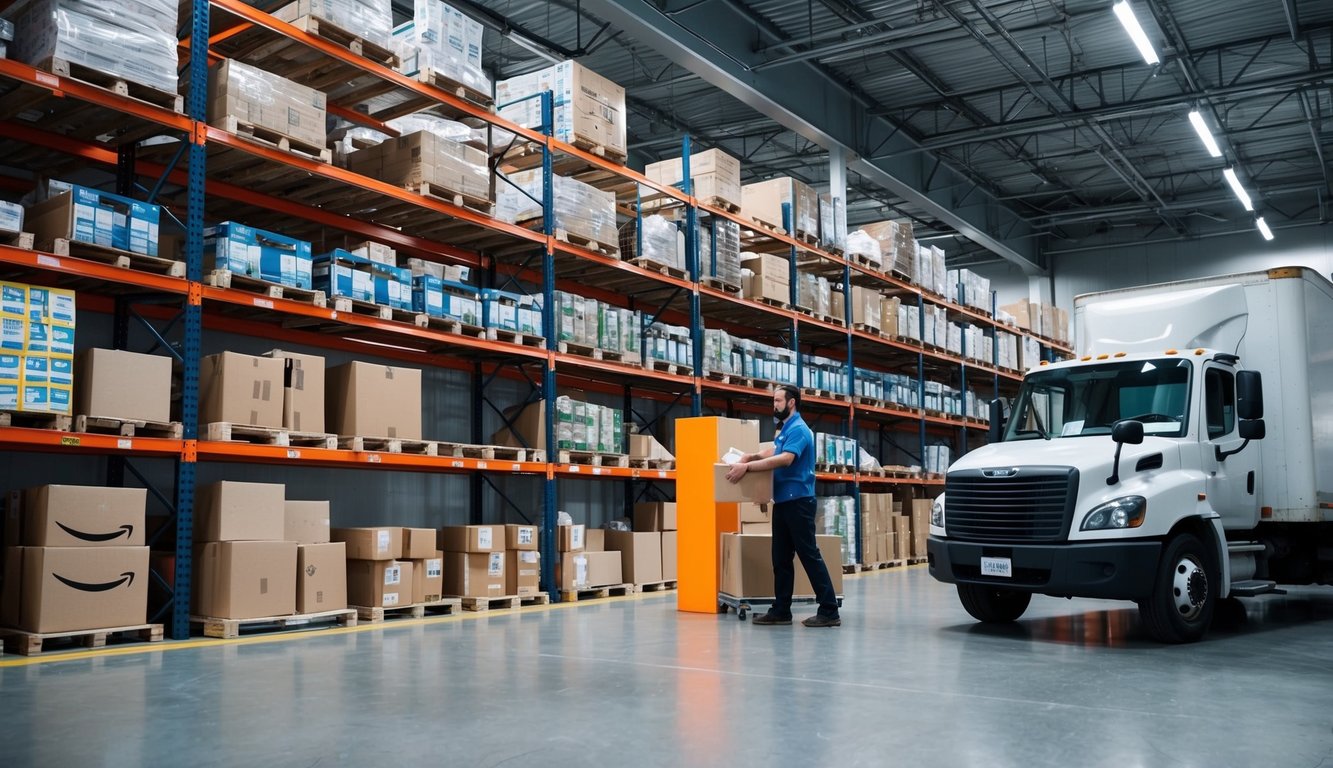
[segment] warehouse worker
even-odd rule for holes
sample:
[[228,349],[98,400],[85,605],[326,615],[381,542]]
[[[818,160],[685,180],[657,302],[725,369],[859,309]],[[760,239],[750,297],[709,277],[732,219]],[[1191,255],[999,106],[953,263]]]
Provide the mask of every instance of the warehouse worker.
[[790,625],[794,575],[793,557],[798,555],[813,588],[819,607],[816,615],[806,619],[803,624],[808,627],[835,627],[841,625],[837,599],[827,567],[818,548],[815,533],[815,446],[812,432],[798,412],[800,393],[795,386],[783,385],[775,390],[773,398],[774,417],[779,427],[774,446],[753,454],[747,454],[728,471],[727,480],[738,483],[748,471],[773,471],[774,501],[772,516],[772,558],[774,574],[775,600],[768,613],[753,619],[754,625]]

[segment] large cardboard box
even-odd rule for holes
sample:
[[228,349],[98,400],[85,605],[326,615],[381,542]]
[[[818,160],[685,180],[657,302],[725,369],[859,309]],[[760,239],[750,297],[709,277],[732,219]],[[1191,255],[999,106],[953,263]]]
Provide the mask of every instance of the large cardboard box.
[[791,302],[791,258],[765,254],[742,260],[742,266],[752,272],[753,276],[746,287],[745,297],[755,299],[766,299],[774,302],[787,303]]
[[506,550],[506,532],[504,526],[492,525],[470,525],[468,526],[448,526],[440,529],[438,539],[438,549],[447,552],[486,553]]
[[326,143],[326,98],[324,93],[252,66],[233,60],[225,59],[210,70],[209,95],[209,119],[212,126],[227,127],[227,117],[233,118],[242,125],[258,127],[315,147],[323,147]]
[[730,465],[720,463],[715,465],[714,483],[715,487],[715,502],[736,502],[769,503],[773,498],[773,471],[748,471],[741,479],[739,483],[731,483],[726,477],[731,468]]
[[438,550],[438,533],[436,529],[424,528],[403,528],[403,541],[401,559],[417,561],[433,557]]
[[347,605],[347,586],[346,547],[341,541],[332,543],[306,544],[298,545],[297,558],[297,577],[296,612],[302,614],[345,609]]
[[361,362],[353,362],[327,370],[326,396],[327,429],[339,435],[420,440],[422,432],[421,370],[416,369],[384,366]]
[[304,545],[324,544],[331,542],[330,504],[327,500],[319,501],[285,500],[284,505],[284,533],[282,539]]
[[283,360],[284,369],[283,380],[283,427],[292,431],[318,433],[325,433],[325,359],[320,356],[302,354],[280,350],[272,350],[264,356]]
[[627,153],[626,130],[626,105],[624,88],[577,62],[565,61],[539,71],[496,82],[496,103],[506,105],[498,112],[501,116],[527,127],[535,129],[543,124],[539,99],[525,98],[545,91],[552,91],[554,98],[554,135],[558,140],[583,146],[591,145],[604,147],[608,153],[623,158]]
[[22,526],[25,546],[71,547],[143,546],[145,542],[146,489],[88,486],[50,485],[27,489],[23,506],[26,519]]
[[540,581],[540,552],[525,550],[506,552],[506,583],[505,590],[506,594],[524,597],[536,595],[539,591]]
[[539,527],[531,525],[520,525],[510,524],[505,526],[505,550],[520,551],[535,551],[539,549]]
[[[877,291],[860,286],[853,286],[852,297],[852,322],[870,327],[875,330],[880,330],[882,322],[881,314],[882,306],[882,297]],[[841,314],[835,313],[835,316],[841,318]]]
[[606,543],[606,530],[599,528],[588,528],[585,532],[584,551],[593,552],[602,552],[607,551]]
[[[819,196],[810,186],[789,177],[779,177],[770,180],[744,185],[742,189],[742,216],[756,219],[776,227],[783,227],[818,237]],[[790,205],[790,222],[784,222],[783,204]]]
[[770,512],[771,506],[767,504],[751,503],[742,503],[738,505],[739,514],[741,523],[766,523],[770,522],[771,518]]
[[622,583],[642,584],[653,583],[662,581],[662,552],[660,532],[630,532],[610,530],[605,533],[606,550],[621,552],[622,576]]
[[298,546],[295,542],[273,541],[215,541],[204,544],[197,555],[198,588],[194,611],[203,616],[213,618],[242,619],[290,615],[296,611]]
[[[19,581],[18,627],[30,632],[56,632],[138,625],[146,621],[149,550],[146,546],[130,547],[26,547],[21,549],[22,571]],[[7,574],[14,568],[7,565]]]
[[558,526],[558,537],[557,548],[559,552],[573,552],[582,551],[586,545],[586,526],[581,524]]
[[412,572],[413,576],[412,593],[412,603],[437,602],[443,595],[443,553],[435,550],[429,557],[412,560]]
[[[722,534],[722,571],[721,592],[738,597],[772,597],[774,592],[772,564],[772,536],[736,534]],[[836,593],[842,594],[841,540],[839,536],[818,535],[816,539],[823,559],[828,569]],[[798,558],[794,558],[795,576],[793,597],[813,597],[813,589]]]
[[403,545],[403,529],[398,527],[388,527],[374,528],[335,528],[331,530],[331,541],[345,542],[348,560],[383,561],[393,561],[402,557]]
[[500,597],[506,595],[506,553],[502,551],[483,553],[452,552],[446,551],[444,555],[444,592],[449,595],[468,597]]
[[413,564],[407,561],[391,560],[370,560],[348,559],[346,563],[348,601],[350,605],[387,608],[411,604],[413,599]]
[[1033,309],[1038,308],[1036,323],[1040,325],[1039,306],[1025,299],[1014,303],[1000,306],[999,311],[1008,313],[1013,316],[1018,327],[1028,330],[1034,330],[1034,322]]
[[75,380],[75,409],[78,414],[124,420],[162,422],[171,421],[172,358],[162,355],[143,354],[111,349],[88,349],[79,356]]
[[634,458],[640,458],[658,461],[672,461],[676,458],[651,434],[629,434],[629,457]]
[[663,580],[668,581],[677,580],[678,536],[678,531],[664,531],[662,535],[662,564]]
[[201,399],[199,420],[201,424],[220,422],[274,428],[283,428],[283,391],[284,363],[280,360],[228,352],[203,357],[200,366],[200,395]]
[[557,578],[561,590],[570,591],[620,584],[623,574],[620,551],[609,552],[579,552],[563,554]]
[[231,541],[282,541],[285,535],[285,485],[222,481],[201,488],[197,496],[195,541],[204,542]]
[[[718,149],[712,149],[690,155],[690,168],[692,183],[691,195],[703,201],[714,202],[718,199],[735,206],[742,205],[741,164],[739,160]],[[649,179],[665,185],[683,186],[684,174],[682,158],[675,158],[648,164],[645,169],[645,174]]]
[[912,557],[911,538],[911,522],[909,517],[901,515],[895,515],[891,517],[895,550],[895,559],[907,559]]
[[21,621],[23,561],[25,548],[14,546],[4,548],[2,552],[3,582],[0,582],[0,627],[17,627]]
[[772,535],[772,522],[742,522],[740,533],[745,534]]
[[677,511],[675,502],[636,503],[634,510],[633,527],[635,531],[671,531],[677,529]]

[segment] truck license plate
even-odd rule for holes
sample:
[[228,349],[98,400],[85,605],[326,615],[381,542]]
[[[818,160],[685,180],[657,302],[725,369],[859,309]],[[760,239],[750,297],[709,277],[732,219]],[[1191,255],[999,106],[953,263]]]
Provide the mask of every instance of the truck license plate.
[[1012,578],[1012,564],[1010,558],[981,557],[980,566],[981,575],[993,577]]

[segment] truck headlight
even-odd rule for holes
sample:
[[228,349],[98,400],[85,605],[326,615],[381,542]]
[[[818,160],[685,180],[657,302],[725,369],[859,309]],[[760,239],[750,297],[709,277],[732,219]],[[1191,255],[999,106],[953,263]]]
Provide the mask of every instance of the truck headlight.
[[944,496],[942,495],[934,500],[931,507],[930,524],[933,527],[944,528]]
[[1107,530],[1133,528],[1139,527],[1143,522],[1146,512],[1146,499],[1141,496],[1125,496],[1100,505],[1087,514],[1079,530]]

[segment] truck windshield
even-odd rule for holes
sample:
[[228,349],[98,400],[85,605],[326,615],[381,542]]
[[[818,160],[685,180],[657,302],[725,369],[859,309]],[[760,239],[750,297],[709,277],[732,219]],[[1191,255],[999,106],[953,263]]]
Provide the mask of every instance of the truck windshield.
[[1145,434],[1172,437],[1184,436],[1188,427],[1188,406],[1192,365],[1188,359],[1167,358],[1097,364],[1035,372],[1026,377],[1004,434],[1004,440],[1051,439],[1110,434],[1115,421],[1128,419],[1143,422]]

